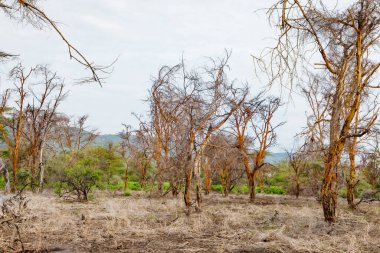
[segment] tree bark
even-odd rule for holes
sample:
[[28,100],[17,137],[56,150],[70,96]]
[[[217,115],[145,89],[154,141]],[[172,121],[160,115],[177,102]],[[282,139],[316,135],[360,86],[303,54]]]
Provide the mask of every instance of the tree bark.
[[354,193],[357,182],[356,177],[355,171],[356,173],[355,166],[355,155],[350,152],[349,157],[350,155],[350,168],[349,177],[347,180],[347,194],[346,199],[347,197],[347,202],[350,208],[355,208],[354,200],[355,198]]
[[249,181],[249,186],[250,198],[250,202],[254,202],[254,201],[256,197],[256,190],[254,174],[253,173],[248,177]]
[[209,195],[209,194],[211,190],[212,181],[211,178],[210,165],[207,159],[206,159],[205,163],[203,167],[204,167],[204,171],[205,181],[204,183],[205,187],[204,192],[205,190],[205,195]]
[[190,215],[191,199],[191,195],[190,197],[191,191],[191,187],[192,173],[187,172],[186,174],[185,185],[184,199],[186,207],[186,214],[189,215]]
[[297,179],[296,186],[296,197],[298,200],[300,193],[300,184],[298,180]]
[[336,222],[337,193],[337,172],[338,162],[341,155],[341,151],[344,145],[340,144],[332,146],[327,158],[325,166],[325,172],[322,186],[321,195],[322,206],[324,214],[325,220],[328,222]]
[[201,152],[204,150],[202,150],[195,156],[194,167],[194,174],[196,185],[196,195],[197,211],[200,211],[201,209],[201,201],[202,203],[201,190]]

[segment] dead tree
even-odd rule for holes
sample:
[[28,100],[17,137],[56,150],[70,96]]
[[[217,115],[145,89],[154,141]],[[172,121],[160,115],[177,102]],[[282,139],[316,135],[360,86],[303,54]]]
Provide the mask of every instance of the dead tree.
[[[224,196],[228,196],[228,195],[244,175],[243,165],[239,150],[236,146],[236,141],[234,136],[230,134],[226,134],[221,131],[213,136],[206,150],[205,154],[206,158],[209,162],[209,178],[211,179],[216,172],[219,176],[220,182],[222,186],[222,192]],[[206,174],[205,172],[205,187],[206,185]],[[211,188],[211,181],[210,183],[209,183]]]
[[[359,0],[345,10],[330,9],[320,1],[285,0],[277,2],[270,10],[271,15],[281,28],[281,33],[278,38],[278,42],[274,48],[270,49],[271,53],[270,68],[265,68],[269,72],[273,82],[278,81],[283,85],[287,83],[292,84],[297,80],[301,81],[302,87],[305,83],[301,76],[297,75],[305,70],[312,73],[318,73],[326,79],[324,89],[330,98],[328,105],[329,113],[328,122],[328,134],[326,143],[324,179],[321,194],[323,211],[326,221],[332,222],[336,221],[337,189],[337,183],[338,167],[346,141],[352,137],[365,135],[369,130],[377,116],[377,109],[373,113],[372,118],[364,125],[360,127],[361,131],[355,134],[350,132],[356,114],[360,106],[361,97],[370,89],[380,87],[371,83],[380,66],[376,52],[376,48],[380,37],[378,36],[380,27],[379,11],[380,7],[378,1],[366,0]],[[316,60],[316,69],[308,64],[306,59],[310,59],[312,54]]]
[[297,152],[290,151],[286,151],[286,152],[288,156],[288,162],[290,166],[293,173],[293,181],[295,185],[295,193],[297,200],[299,196],[301,191],[300,180],[302,173],[305,171],[306,167],[306,162],[304,158],[305,154],[299,151]]
[[[38,79],[35,84],[30,85],[29,92],[32,96],[32,97],[25,109],[23,132],[23,136],[25,139],[28,151],[28,167],[30,168],[31,176],[31,188],[34,192],[36,186],[37,176],[37,169],[38,167],[39,178],[38,191],[42,193],[44,185],[44,176],[45,168],[44,153],[48,139],[51,134],[52,126],[57,120],[56,113],[60,102],[65,98],[66,94],[63,90],[64,88],[64,84],[57,74],[50,71],[45,67],[40,66],[36,68],[35,74]],[[44,87],[39,87],[41,85]]]
[[366,180],[371,186],[373,190],[380,188],[380,136],[380,132],[378,128],[366,142],[367,149],[361,153],[361,166],[363,169],[363,174]]
[[[153,90],[153,97],[155,100],[153,110],[155,117],[152,122],[155,127],[159,124],[169,129],[166,134],[162,127],[159,132],[155,131],[155,136],[164,133],[168,137],[168,143],[175,143],[176,147],[172,149],[179,152],[175,157],[182,159],[181,164],[182,164],[185,177],[185,190],[184,199],[188,211],[192,204],[190,196],[193,178],[195,182],[195,186],[197,209],[200,209],[201,199],[201,190],[202,184],[201,179],[202,163],[204,151],[211,138],[212,134],[223,126],[232,114],[239,106],[245,95],[244,89],[237,89],[226,79],[227,62],[231,54],[227,53],[226,57],[211,61],[211,65],[206,67],[201,71],[197,70],[187,71],[183,62],[177,66],[171,67],[163,67],[159,72],[158,78],[154,81]],[[156,150],[162,150],[165,146],[166,139],[161,137],[157,137],[160,148]],[[172,136],[173,132],[177,136]],[[170,125],[174,123],[174,127]],[[165,150],[161,153],[165,154]]]
[[[9,155],[12,167],[12,177],[11,192],[15,192],[17,183],[17,175],[19,163],[19,156],[21,143],[22,131],[24,116],[24,108],[25,100],[28,94],[26,84],[36,70],[32,68],[27,71],[20,64],[11,70],[10,76],[14,82],[15,88],[4,92],[2,98],[1,118],[0,129],[3,139],[9,151]],[[10,99],[14,100],[14,105],[8,105]]]
[[[277,111],[281,104],[279,98],[270,97],[263,99],[261,93],[260,95],[248,102],[242,104],[242,106],[233,114],[233,130],[236,137],[237,146],[241,154],[245,170],[249,184],[250,197],[250,201],[254,201],[256,192],[255,187],[255,181],[260,170],[265,164],[265,156],[269,147],[275,144],[276,138],[275,130],[285,123],[273,124],[273,117],[275,112]],[[253,161],[251,164],[251,158]]]
[[77,158],[78,152],[84,149],[93,143],[96,139],[99,134],[98,134],[97,130],[89,128],[86,124],[88,117],[87,115],[81,116],[76,119],[72,117],[66,115],[60,114],[57,118],[53,128],[54,137],[62,153],[66,153],[70,154],[70,163],[74,163]]
[[119,152],[122,159],[125,167],[124,184],[124,191],[126,191],[128,187],[128,173],[131,153],[132,145],[131,140],[132,134],[131,127],[128,125],[124,125],[125,129],[119,134],[122,139],[121,143],[120,144]]

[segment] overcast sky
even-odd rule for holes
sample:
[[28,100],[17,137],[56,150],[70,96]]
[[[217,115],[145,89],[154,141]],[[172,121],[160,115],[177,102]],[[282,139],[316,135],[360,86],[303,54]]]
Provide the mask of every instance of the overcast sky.
[[[215,57],[223,55],[224,49],[232,50],[230,79],[237,79],[249,83],[253,91],[257,91],[266,85],[255,78],[251,54],[256,55],[265,47],[273,44],[274,30],[269,26],[266,11],[261,9],[268,8],[273,0],[264,1],[260,0],[159,0],[50,0],[41,2],[41,6],[49,16],[53,18],[71,42],[89,58],[99,64],[108,64],[118,57],[112,74],[102,89],[96,85],[72,85],[76,79],[85,75],[81,67],[68,59],[67,49],[52,30],[40,30],[12,22],[4,15],[0,15],[0,25],[3,29],[0,44],[2,50],[19,55],[24,64],[31,66],[38,64],[48,64],[52,70],[57,71],[66,81],[71,91],[67,100],[62,104],[61,111],[71,115],[89,114],[89,123],[104,133],[118,133],[122,128],[121,123],[136,125],[132,112],[144,114],[148,106],[142,101],[147,95],[147,90],[150,86],[152,77],[157,73],[160,66],[177,64],[183,55],[187,62],[192,65],[206,63],[206,57]],[[295,95],[293,102],[289,103],[278,113],[276,121],[288,121],[280,130],[277,150],[292,146],[294,136],[305,123],[305,101]],[[1,85],[5,86],[7,68],[0,64]]]

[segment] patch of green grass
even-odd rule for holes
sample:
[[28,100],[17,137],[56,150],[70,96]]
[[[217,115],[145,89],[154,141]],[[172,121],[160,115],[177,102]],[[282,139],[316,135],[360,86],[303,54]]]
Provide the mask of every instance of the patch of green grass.
[[4,184],[5,186],[4,182],[4,178],[2,177],[0,177],[0,188],[4,188]]
[[362,193],[366,191],[366,190],[370,190],[372,189],[371,185],[366,182],[367,181],[361,180],[360,180],[355,190],[355,196],[356,198],[361,197]]
[[168,190],[170,187],[170,183],[168,182],[164,182],[163,185],[163,191],[166,191],[164,192],[168,191]]
[[133,191],[141,191],[142,189],[142,188],[139,182],[134,182],[130,181],[128,182],[128,186],[127,188]]
[[249,188],[247,184],[243,184],[235,186],[232,190],[232,193],[239,194],[248,194],[249,192]]
[[280,186],[265,186],[264,189],[264,193],[269,194],[273,194],[282,195],[286,193],[286,191]]
[[216,185],[211,185],[211,190],[215,192],[223,192],[223,188],[221,184],[214,184]]
[[343,187],[339,189],[338,193],[339,197],[344,198],[346,198],[347,194],[347,188],[345,187]]

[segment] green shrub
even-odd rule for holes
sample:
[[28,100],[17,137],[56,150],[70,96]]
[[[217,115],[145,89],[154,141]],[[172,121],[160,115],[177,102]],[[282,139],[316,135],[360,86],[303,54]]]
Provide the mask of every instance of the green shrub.
[[129,197],[127,196],[131,196],[131,194],[127,189],[124,193],[124,196]]
[[233,193],[244,194],[248,194],[249,192],[249,188],[247,184],[243,184],[235,186],[233,190],[232,191]]
[[28,183],[30,176],[30,175],[29,171],[23,168],[22,168],[17,171],[17,188],[20,189],[24,187]]
[[170,183],[168,182],[164,182],[163,185],[163,190],[164,192],[168,191],[170,187]]
[[[367,181],[362,180],[361,179],[355,188],[355,193],[354,191],[355,198],[360,198],[365,191],[370,190],[371,190],[371,185],[366,182]],[[345,186],[339,189],[338,195],[342,198],[346,198],[347,194],[347,187]]]
[[363,192],[367,191],[365,190],[370,190],[372,189],[371,185],[364,180],[360,180],[355,189],[355,197],[357,198],[361,196]]
[[4,179],[1,175],[0,180],[0,187],[1,189],[4,188],[4,183],[5,185],[4,180]]
[[100,170],[89,167],[75,166],[72,168],[66,169],[60,181],[56,183],[54,189],[56,193],[60,196],[65,196],[69,195],[74,194],[76,195],[78,200],[82,200],[87,201],[89,198],[89,194],[91,190],[95,187],[100,185]]
[[141,191],[142,189],[142,188],[139,182],[133,182],[129,181],[128,184],[128,189],[135,191]]
[[347,194],[347,188],[345,187],[343,187],[339,189],[338,193],[339,197],[344,198],[346,198]]
[[215,185],[211,185],[211,190],[217,192],[223,192],[223,186],[221,184],[217,184]]
[[265,186],[264,189],[264,193],[269,194],[275,194],[282,195],[286,193],[284,189],[282,187],[278,186]]

